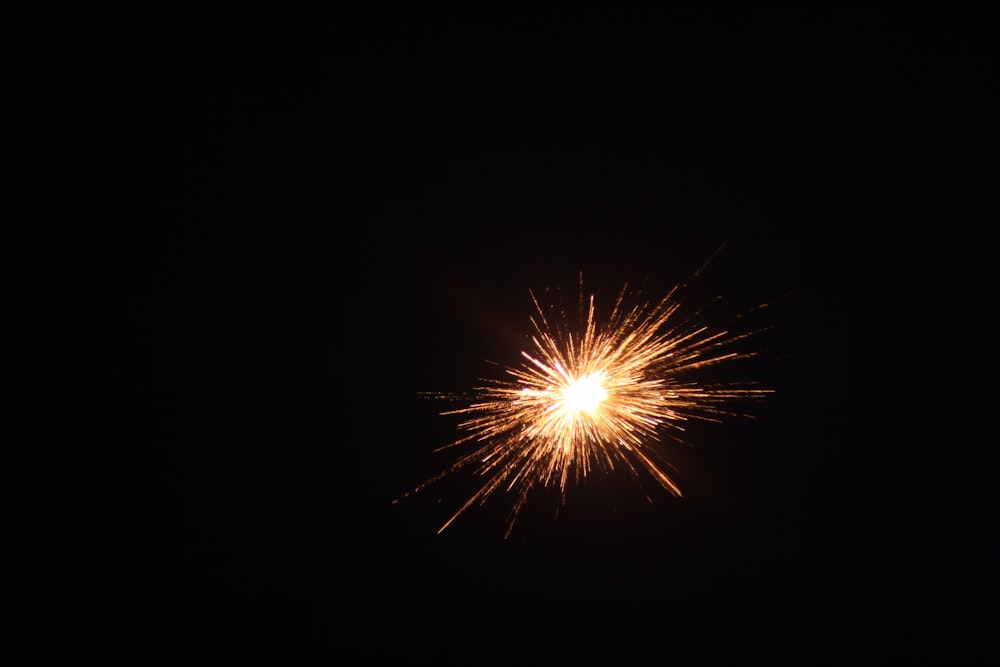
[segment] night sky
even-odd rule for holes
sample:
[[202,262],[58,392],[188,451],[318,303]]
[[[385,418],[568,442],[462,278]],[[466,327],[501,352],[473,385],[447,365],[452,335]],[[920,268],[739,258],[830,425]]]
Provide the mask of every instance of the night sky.
[[[25,297],[24,341],[41,347],[23,395],[48,397],[10,471],[6,594],[16,611],[15,644],[50,664],[353,664],[380,657],[415,664],[475,664],[538,658],[667,661],[742,656],[814,664],[866,655],[873,662],[975,649],[976,623],[950,632],[952,592],[982,590],[975,576],[940,572],[942,548],[960,532],[938,495],[949,480],[940,442],[956,435],[931,409],[955,398],[955,363],[939,338],[958,310],[947,292],[975,214],[972,194],[993,178],[971,166],[990,153],[996,70],[981,17],[869,11],[391,12],[261,12],[50,16],[9,26],[12,189],[28,201],[14,246],[41,250],[21,278],[46,298]],[[458,420],[418,392],[465,392],[527,350],[533,291],[560,289],[572,307],[581,275],[601,314],[626,282],[654,301],[680,283],[683,307],[712,327],[763,331],[742,346],[757,358],[706,372],[705,381],[750,378],[776,391],[747,418],[689,425],[684,443],[661,441],[684,498],[620,471],[589,477],[565,496],[540,488],[505,539],[509,495],[470,509],[439,536],[437,529],[476,487],[476,479],[458,474],[394,505],[393,501],[449,464]]]

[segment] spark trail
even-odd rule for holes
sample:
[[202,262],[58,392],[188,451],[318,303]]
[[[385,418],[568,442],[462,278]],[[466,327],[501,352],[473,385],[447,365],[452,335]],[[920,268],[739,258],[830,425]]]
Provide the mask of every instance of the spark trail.
[[[697,320],[704,308],[689,316],[681,316],[677,285],[658,302],[641,302],[623,286],[603,324],[598,322],[593,295],[584,300],[582,274],[580,278],[580,325],[573,330],[562,307],[544,307],[533,292],[529,292],[537,313],[530,318],[533,328],[531,351],[523,351],[520,367],[505,367],[504,379],[485,379],[474,390],[474,400],[463,407],[440,414],[463,416],[458,428],[466,435],[440,449],[471,447],[447,468],[402,497],[413,494],[457,471],[469,469],[485,481],[439,528],[439,534],[474,504],[482,503],[499,490],[515,496],[507,524],[508,537],[533,488],[556,485],[564,501],[568,484],[578,482],[592,473],[622,467],[637,477],[644,471],[672,495],[682,495],[656,448],[664,434],[678,440],[688,420],[720,421],[729,416],[752,416],[735,410],[733,405],[761,399],[772,391],[751,385],[707,384],[696,380],[709,367],[756,354],[737,350],[733,345],[757,332],[737,334],[714,330]],[[436,398],[455,399],[447,394],[425,394]]]

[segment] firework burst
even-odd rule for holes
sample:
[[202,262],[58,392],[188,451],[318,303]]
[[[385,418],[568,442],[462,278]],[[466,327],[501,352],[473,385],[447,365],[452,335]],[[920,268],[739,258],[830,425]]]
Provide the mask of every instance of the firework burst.
[[[546,307],[530,292],[535,308],[531,351],[523,351],[519,367],[503,366],[505,379],[482,379],[469,404],[440,414],[463,416],[459,426],[464,436],[440,449],[472,447],[447,468],[405,495],[419,491],[448,475],[468,468],[484,481],[438,530],[440,534],[469,508],[502,490],[515,498],[508,518],[507,536],[534,487],[557,487],[563,500],[568,486],[595,472],[623,468],[637,478],[645,471],[672,495],[680,496],[682,491],[665,469],[670,467],[655,450],[663,435],[679,440],[687,420],[719,421],[728,416],[751,416],[734,410],[733,405],[760,399],[772,391],[751,385],[708,384],[695,380],[706,367],[755,355],[733,345],[757,332],[734,334],[698,323],[700,311],[682,317],[677,285],[659,302],[642,302],[622,287],[607,319],[598,322],[593,295],[585,299],[580,275],[579,324],[574,328],[562,306]],[[424,396],[456,400],[454,395],[433,393]]]

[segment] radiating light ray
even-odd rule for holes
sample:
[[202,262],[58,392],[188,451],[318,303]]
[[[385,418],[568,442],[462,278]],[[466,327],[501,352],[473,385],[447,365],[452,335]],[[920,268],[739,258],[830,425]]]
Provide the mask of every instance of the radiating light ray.
[[[623,286],[605,320],[598,321],[594,296],[584,299],[582,274],[580,278],[580,326],[574,329],[562,307],[544,307],[533,292],[529,292],[536,311],[532,318],[531,351],[523,351],[521,366],[502,366],[505,377],[482,380],[474,389],[474,400],[463,407],[440,413],[464,417],[458,426],[465,435],[439,449],[468,448],[451,465],[402,497],[415,493],[451,474],[467,469],[482,480],[480,487],[438,528],[441,533],[473,505],[483,503],[496,492],[512,493],[514,500],[507,521],[507,536],[535,487],[557,487],[564,501],[568,484],[577,483],[596,471],[606,472],[622,467],[636,477],[646,472],[673,496],[682,493],[657,449],[663,435],[679,440],[686,422],[693,420],[718,421],[731,416],[753,416],[734,406],[763,398],[773,391],[748,384],[699,382],[707,367],[756,355],[733,346],[758,332],[730,333],[699,322],[703,309],[682,317],[677,285],[659,302],[643,302]],[[454,395],[426,393],[438,399],[456,399]]]

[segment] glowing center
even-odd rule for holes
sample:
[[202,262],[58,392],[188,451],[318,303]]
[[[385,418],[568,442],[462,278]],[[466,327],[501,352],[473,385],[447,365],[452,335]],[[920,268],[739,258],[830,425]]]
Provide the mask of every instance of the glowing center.
[[607,396],[607,391],[603,385],[604,373],[598,372],[570,381],[563,391],[562,395],[565,411],[570,414],[582,412],[592,413]]

